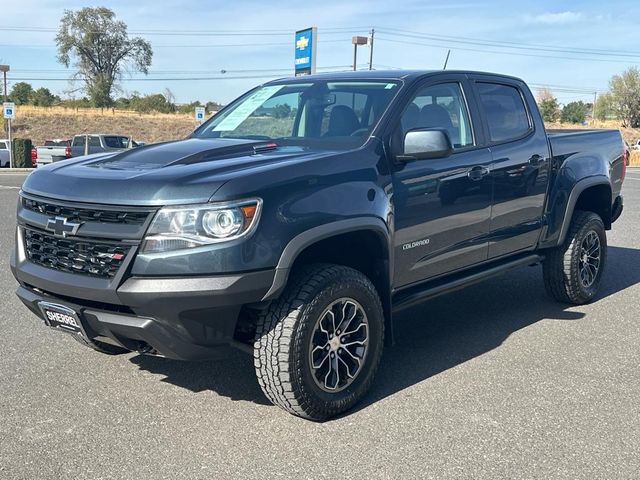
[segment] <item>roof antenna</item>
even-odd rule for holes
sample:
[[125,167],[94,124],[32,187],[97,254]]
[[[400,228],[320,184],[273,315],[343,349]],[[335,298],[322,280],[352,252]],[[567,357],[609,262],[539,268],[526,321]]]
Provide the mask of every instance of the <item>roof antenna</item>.
[[443,70],[446,70],[450,54],[451,50],[449,49],[447,53],[443,68]]

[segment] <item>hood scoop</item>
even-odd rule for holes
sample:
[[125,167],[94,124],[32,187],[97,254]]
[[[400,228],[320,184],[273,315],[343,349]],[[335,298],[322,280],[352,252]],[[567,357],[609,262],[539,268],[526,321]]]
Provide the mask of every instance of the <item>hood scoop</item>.
[[182,141],[157,144],[128,150],[106,158],[101,158],[84,164],[88,167],[114,170],[145,171],[166,167],[181,165],[190,165],[214,160],[258,154],[276,149],[277,145],[271,142],[241,139],[223,139],[189,139]]

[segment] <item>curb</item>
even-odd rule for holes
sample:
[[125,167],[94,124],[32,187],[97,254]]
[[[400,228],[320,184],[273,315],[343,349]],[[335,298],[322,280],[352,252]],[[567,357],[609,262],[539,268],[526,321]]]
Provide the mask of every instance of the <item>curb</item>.
[[4,174],[25,173],[30,172],[35,170],[35,168],[4,168],[0,169],[0,175]]

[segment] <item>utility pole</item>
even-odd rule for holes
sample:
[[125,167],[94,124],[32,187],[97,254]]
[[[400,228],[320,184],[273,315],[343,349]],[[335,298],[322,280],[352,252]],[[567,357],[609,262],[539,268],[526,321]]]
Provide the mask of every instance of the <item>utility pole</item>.
[[373,57],[374,39],[375,29],[372,28],[370,34],[369,46],[370,46],[369,66],[369,70],[372,70],[373,61]]
[[592,109],[592,124],[595,125],[596,115],[596,110],[597,96],[597,92],[598,91],[594,92],[594,99]]

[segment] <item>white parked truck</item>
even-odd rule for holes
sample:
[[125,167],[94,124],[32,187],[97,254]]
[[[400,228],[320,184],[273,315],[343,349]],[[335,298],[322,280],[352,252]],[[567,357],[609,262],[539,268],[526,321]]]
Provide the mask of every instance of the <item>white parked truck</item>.
[[[114,134],[85,134],[83,135],[76,135],[71,139],[57,139],[45,141],[45,145],[36,149],[37,155],[37,165],[41,166],[73,157],[78,157],[83,155],[122,150],[139,146],[140,145],[127,136]],[[88,141],[88,149],[86,145]]]

